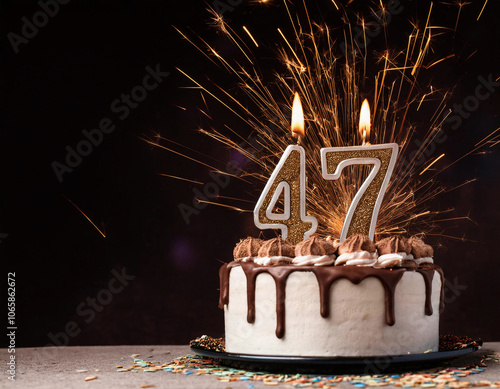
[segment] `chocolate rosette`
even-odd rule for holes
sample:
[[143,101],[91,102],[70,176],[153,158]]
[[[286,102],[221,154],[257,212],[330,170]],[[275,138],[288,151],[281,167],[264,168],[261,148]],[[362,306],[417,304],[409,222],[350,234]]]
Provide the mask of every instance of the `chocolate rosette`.
[[253,261],[258,254],[259,250],[263,244],[263,240],[251,237],[247,237],[246,239],[242,240],[238,243],[236,245],[233,251],[234,260],[237,261],[249,262]]
[[412,236],[409,240],[411,247],[411,253],[414,257],[415,261],[419,266],[423,267],[427,267],[432,266],[434,262],[433,258],[434,252],[433,248],[429,245],[424,243],[424,242],[420,237]]
[[392,237],[385,238],[377,242],[376,246],[379,256],[377,261],[374,267],[379,268],[400,267],[404,267],[410,269],[415,269],[417,266],[411,253],[411,245],[408,239],[400,236],[390,236]]
[[260,265],[269,266],[291,263],[295,255],[295,247],[290,243],[278,237],[263,242],[263,243],[258,252],[258,256],[254,258],[254,262]]
[[324,266],[333,265],[335,258],[335,252],[339,244],[333,240],[329,240],[318,237],[312,237],[297,244],[295,248],[295,257],[292,262],[298,266],[305,266],[309,265],[320,266]]
[[377,256],[375,244],[367,236],[360,234],[356,234],[349,237],[341,243],[338,249],[339,256],[335,261],[336,266],[346,265],[349,266],[373,266],[377,259]]

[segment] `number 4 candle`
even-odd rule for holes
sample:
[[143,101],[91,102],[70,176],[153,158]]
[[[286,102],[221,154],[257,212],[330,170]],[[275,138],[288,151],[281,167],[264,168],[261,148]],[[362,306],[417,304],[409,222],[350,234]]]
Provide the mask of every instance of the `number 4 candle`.
[[[254,221],[257,227],[263,229],[275,228],[281,230],[282,238],[294,244],[306,239],[317,230],[317,221],[315,217],[306,215],[306,183],[305,152],[302,146],[291,145],[286,148],[284,153],[266,185],[254,209]],[[298,93],[295,93],[292,112],[292,133],[300,138],[305,136],[303,112]],[[283,213],[274,212],[278,200],[283,192]]]

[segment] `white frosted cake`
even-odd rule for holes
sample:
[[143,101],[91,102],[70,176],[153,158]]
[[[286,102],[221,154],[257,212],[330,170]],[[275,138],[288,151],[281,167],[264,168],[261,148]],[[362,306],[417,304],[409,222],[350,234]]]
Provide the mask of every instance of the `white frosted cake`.
[[398,237],[385,238],[375,244],[365,236],[355,235],[348,238],[341,244],[332,240],[313,237],[294,246],[278,238],[265,241],[248,238],[238,244],[234,251],[235,260],[223,266],[220,271],[221,290],[220,305],[224,309],[226,352],[243,354],[328,357],[333,356],[379,356],[437,351],[439,344],[439,315],[443,281],[442,270],[433,264],[433,249],[417,238],[406,239]]

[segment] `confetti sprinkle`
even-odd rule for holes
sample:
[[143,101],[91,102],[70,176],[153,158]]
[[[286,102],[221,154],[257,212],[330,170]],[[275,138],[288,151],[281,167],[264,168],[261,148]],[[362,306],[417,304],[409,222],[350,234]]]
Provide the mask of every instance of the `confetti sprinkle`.
[[[446,335],[440,335],[439,344],[439,351],[445,351],[456,350],[469,347],[477,347],[481,345],[481,341],[475,340],[466,336]],[[198,348],[209,351],[221,352],[225,352],[225,342],[223,338],[213,338],[207,335],[203,335],[189,342],[190,347]]]
[[207,335],[203,335],[189,342],[190,347],[195,347],[210,351],[221,352],[225,352],[225,342],[223,338],[213,338]]
[[477,341],[473,339],[466,336],[446,335],[440,335],[439,342],[439,350],[441,351],[456,350],[469,347],[477,347],[481,345],[481,340]]
[[[487,368],[487,363],[500,363],[500,353],[484,354],[479,358],[477,363],[467,366],[436,368],[415,372],[396,374],[318,376],[305,374],[275,374],[267,372],[256,372],[222,366],[213,360],[196,355],[186,355],[165,363],[147,361],[137,358],[138,354],[134,354],[132,367],[118,367],[116,372],[147,372],[154,373],[160,371],[167,373],[190,375],[212,375],[220,382],[228,383],[237,381],[252,382],[260,381],[267,386],[278,386],[283,384],[297,388],[309,387],[316,388],[331,388],[338,387],[340,383],[349,383],[355,388],[381,387],[391,385],[404,388],[408,387],[427,388],[460,388],[487,387],[500,388],[500,381],[495,382],[473,379]],[[440,336],[440,350],[454,350],[481,344],[470,338],[451,335]],[[190,342],[190,346],[197,347],[213,351],[224,352],[224,340],[204,335]],[[253,384],[249,383],[248,388],[253,389]]]
[[90,381],[94,380],[98,378],[97,376],[89,376],[84,379],[86,381]]
[[[500,353],[482,355],[479,363],[463,367],[451,367],[440,369],[433,369],[410,373],[395,374],[318,376],[303,374],[274,374],[267,372],[255,372],[221,366],[212,360],[207,358],[195,355],[188,355],[177,358],[168,363],[150,362],[134,358],[133,366],[116,371],[144,371],[153,372],[162,371],[177,374],[213,375],[221,382],[227,383],[237,381],[262,381],[265,386],[277,386],[281,384],[286,384],[295,387],[332,388],[338,386],[341,382],[349,383],[355,388],[378,387],[392,385],[399,387],[437,388],[447,387],[451,388],[482,387],[500,388],[500,381],[496,382],[481,380],[466,381],[461,379],[479,374],[485,370],[482,366],[487,366],[485,362],[491,362],[496,363],[500,362]],[[253,384],[249,384],[248,389],[252,388]]]
[[83,373],[88,372],[88,370],[76,370],[76,373]]

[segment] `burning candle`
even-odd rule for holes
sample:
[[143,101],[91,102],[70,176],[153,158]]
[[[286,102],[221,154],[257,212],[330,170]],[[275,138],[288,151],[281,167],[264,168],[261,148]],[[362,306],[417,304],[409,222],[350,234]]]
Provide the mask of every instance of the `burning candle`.
[[373,241],[379,210],[396,162],[398,150],[398,145],[394,143],[373,145],[368,142],[371,127],[370,120],[370,111],[368,101],[364,100],[360,113],[359,132],[363,142],[361,146],[321,148],[322,176],[328,180],[335,180],[339,178],[344,167],[352,165],[373,165],[372,170],[354,197],[345,218],[340,238],[341,242],[351,235],[359,233],[370,237]]
[[294,97],[292,108],[292,112],[291,129],[293,136],[298,137],[299,141],[303,137],[305,137],[305,127],[304,120],[303,111],[300,99],[298,92],[295,92]]
[[371,145],[368,141],[370,135],[371,125],[370,111],[369,104],[367,99],[365,99],[362,104],[360,113],[359,128],[359,133],[362,139],[362,145]]
[[[315,232],[317,225],[316,218],[306,215],[306,183],[305,152],[304,148],[298,145],[290,145],[286,149],[262,192],[254,210],[254,221],[256,226],[261,229],[268,229],[273,228],[281,230],[282,238],[287,240],[294,244],[306,239]],[[299,142],[305,135],[305,130],[303,112],[298,93],[295,93],[292,111],[292,120],[291,129],[293,136],[298,137]],[[275,212],[276,205],[283,192],[283,213]]]

